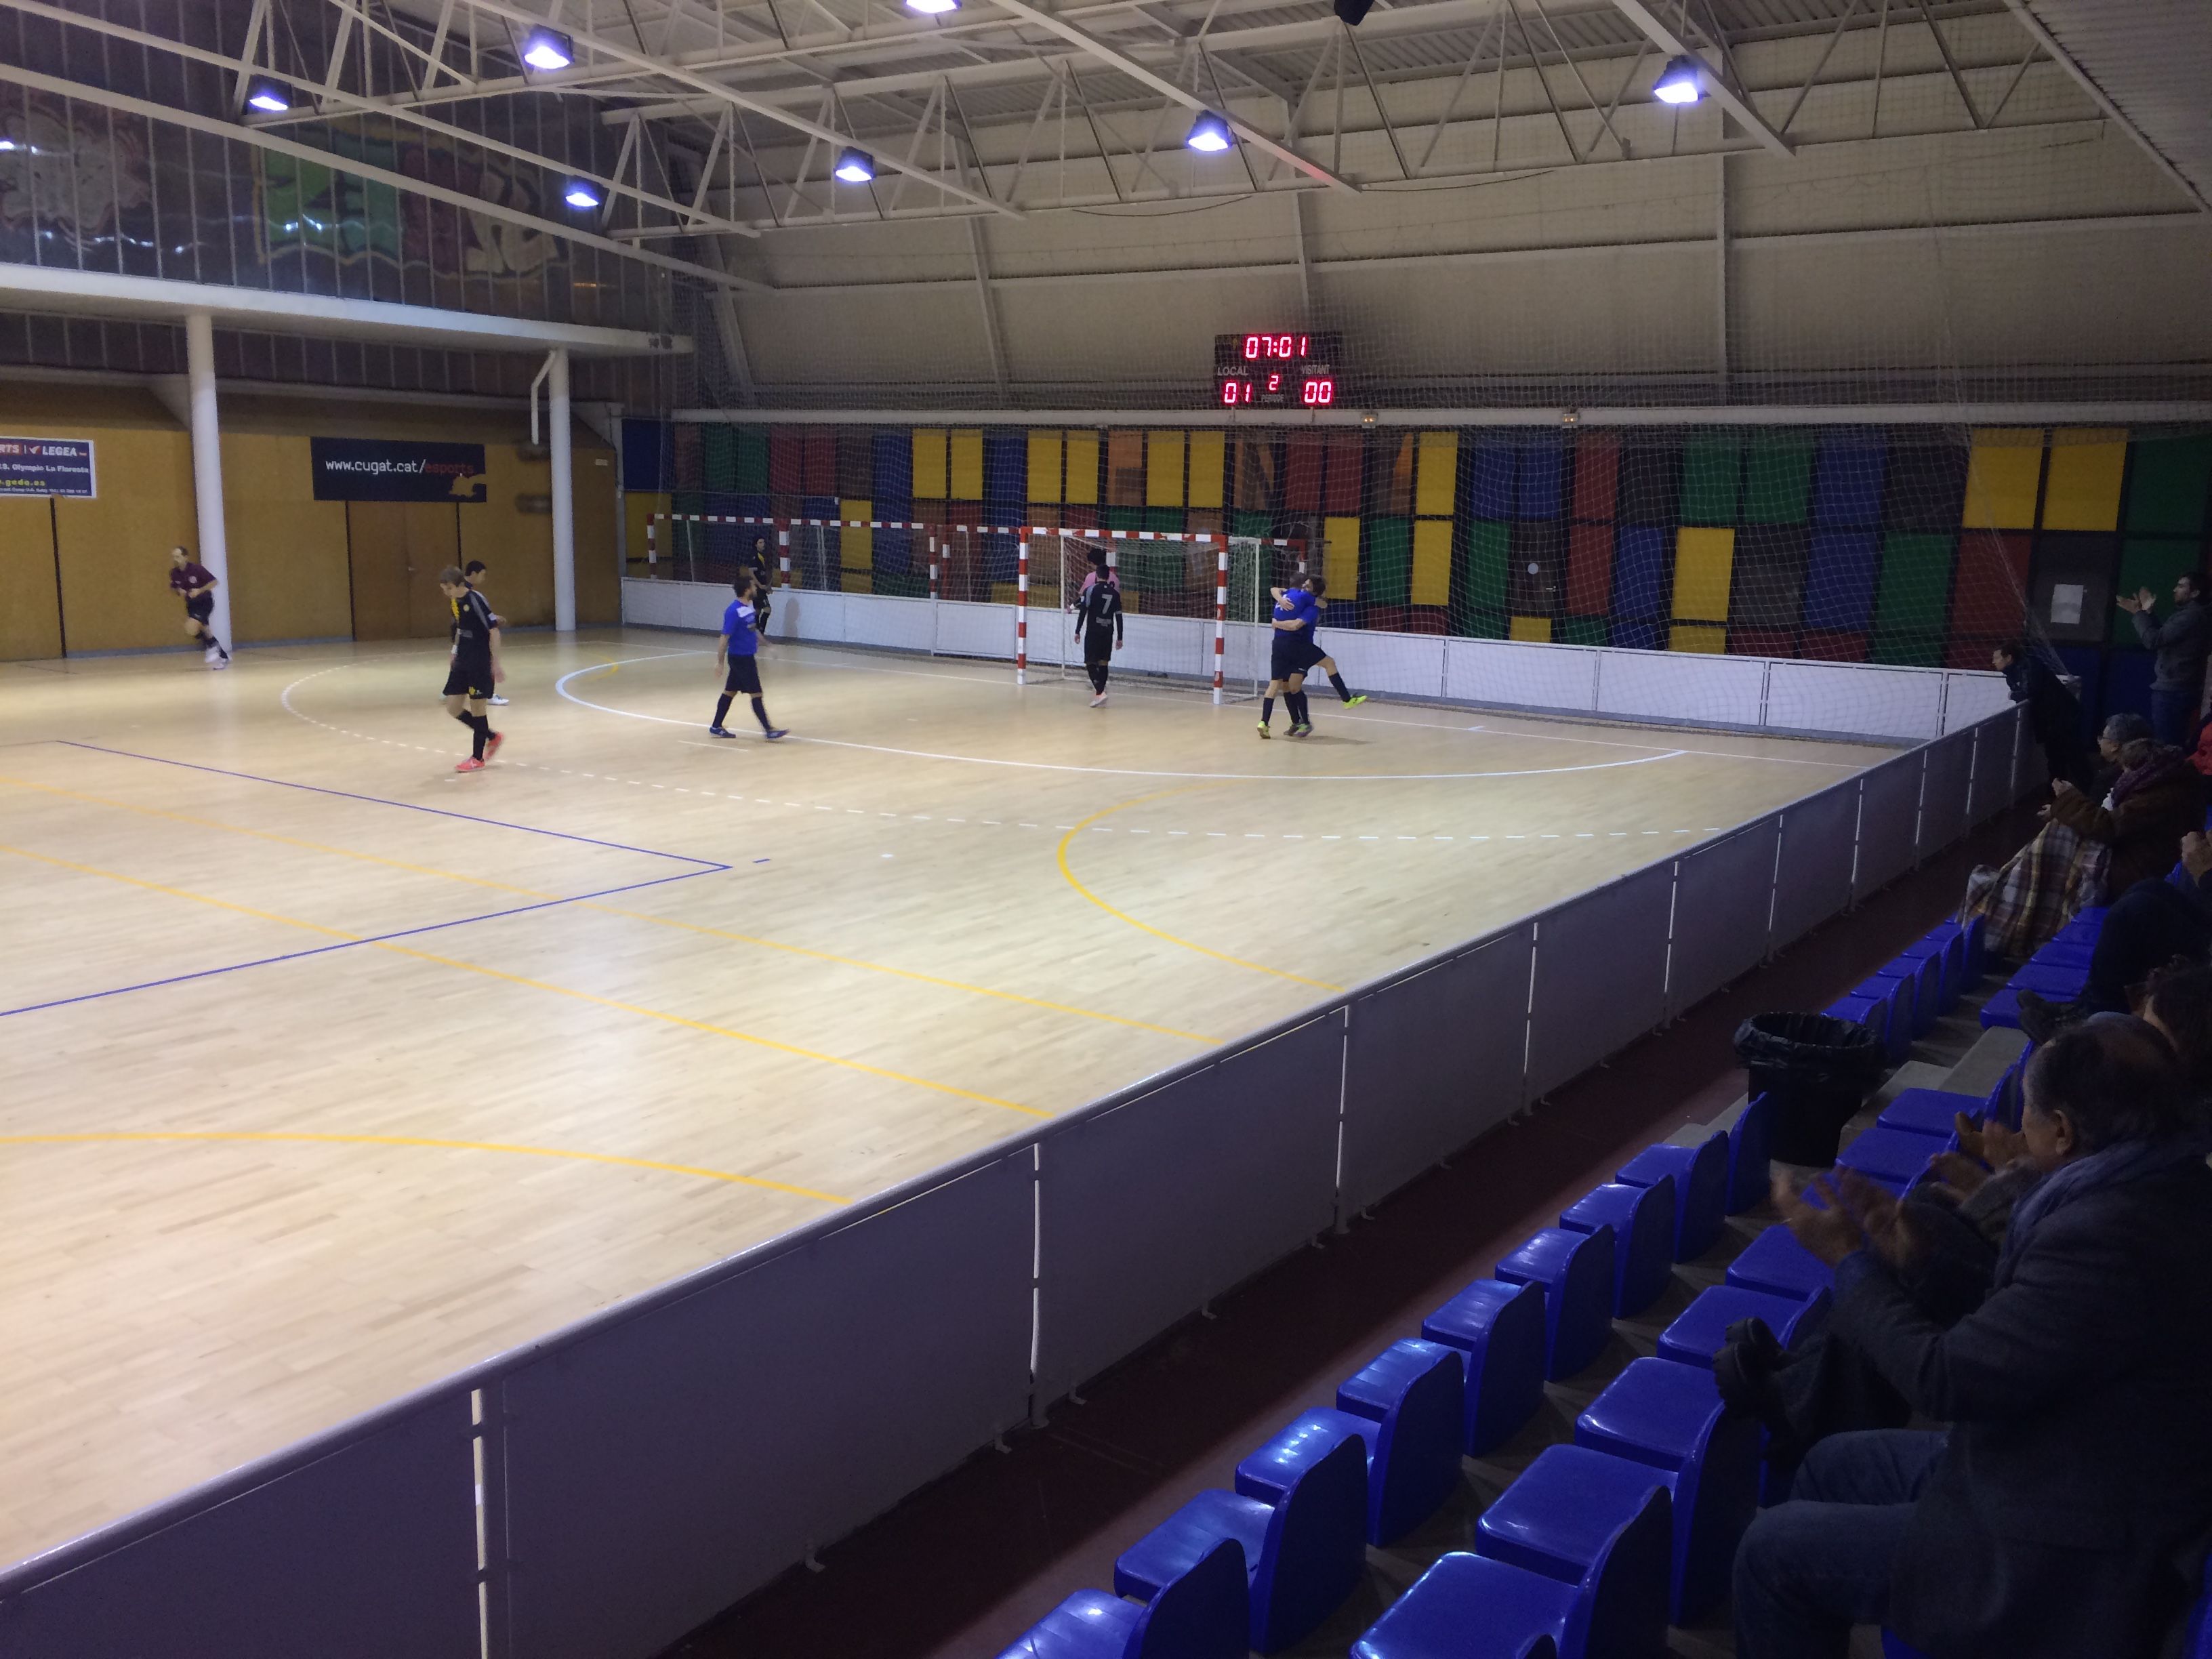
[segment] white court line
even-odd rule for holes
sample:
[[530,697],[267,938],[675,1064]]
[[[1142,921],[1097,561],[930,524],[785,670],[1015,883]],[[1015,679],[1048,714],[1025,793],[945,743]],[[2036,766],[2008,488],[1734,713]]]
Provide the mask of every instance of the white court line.
[[[1656,749],[1662,745],[1561,736],[1542,732],[1506,730],[1481,725],[1462,726],[1455,723],[1398,720],[1373,715],[1361,716],[1330,710],[1328,719],[1438,730],[1455,733],[1480,732],[1496,737],[1620,748]],[[1744,754],[1699,749],[1675,749],[1673,754],[1692,755],[1768,763],[1788,764],[1851,771],[1864,770],[1871,763],[1831,763],[1803,758]],[[1503,718],[1535,718],[1507,714],[1497,716]],[[1771,738],[1753,740],[1792,740]]]
[[[1685,751],[1673,750],[1626,760],[1577,766],[1418,774],[1326,775],[1232,773],[1091,767],[958,755],[805,736],[794,733],[790,741],[951,763],[1091,775],[1207,781],[1448,781],[1540,775],[1617,769],[1674,758]],[[616,715],[696,730],[697,720],[665,717],[595,703],[568,690],[571,680],[603,669],[655,659],[641,658],[588,665],[561,677],[553,687],[559,696],[579,706]]]

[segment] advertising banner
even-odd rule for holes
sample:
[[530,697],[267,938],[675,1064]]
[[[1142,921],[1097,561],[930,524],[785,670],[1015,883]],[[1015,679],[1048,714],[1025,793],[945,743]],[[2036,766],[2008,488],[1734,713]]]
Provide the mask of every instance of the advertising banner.
[[325,501],[483,502],[487,499],[485,448],[480,444],[314,437],[311,441],[314,499]]
[[0,496],[55,496],[90,499],[95,495],[94,443],[90,441],[10,436],[0,438]]

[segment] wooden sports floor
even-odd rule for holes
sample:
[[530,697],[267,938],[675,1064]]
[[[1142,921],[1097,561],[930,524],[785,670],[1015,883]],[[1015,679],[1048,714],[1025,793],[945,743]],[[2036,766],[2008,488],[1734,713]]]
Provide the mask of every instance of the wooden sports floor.
[[27,1555],[518,1342],[1188,1057],[1322,996],[1829,784],[1887,750],[1315,700],[1316,737],[1259,742],[1250,705],[1213,708],[1202,693],[1127,687],[1097,712],[1079,679],[1015,688],[1006,668],[773,645],[763,659],[771,711],[793,738],[766,745],[738,703],[736,742],[710,741],[714,641],[678,634],[609,631],[510,641],[507,750],[483,774],[455,775],[466,734],[441,711],[442,641],[250,650],[225,674],[179,654],[0,666],[0,1563]]

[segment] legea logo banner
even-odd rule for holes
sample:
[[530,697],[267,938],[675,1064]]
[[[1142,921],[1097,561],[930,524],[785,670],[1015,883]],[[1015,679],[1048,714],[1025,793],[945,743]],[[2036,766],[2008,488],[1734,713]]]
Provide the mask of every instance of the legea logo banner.
[[325,501],[431,501],[483,502],[487,500],[485,448],[481,445],[419,441],[318,438],[311,439],[314,499]]
[[89,441],[34,437],[0,437],[0,496],[53,496],[90,499],[96,495],[93,442]]

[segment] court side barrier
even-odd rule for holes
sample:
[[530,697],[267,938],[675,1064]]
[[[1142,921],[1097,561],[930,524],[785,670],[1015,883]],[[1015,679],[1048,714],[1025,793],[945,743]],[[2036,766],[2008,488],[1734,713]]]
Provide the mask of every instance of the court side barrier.
[[1062,1409],[1083,1384],[1242,1282],[1376,1202],[2041,783],[2040,759],[2010,708],[1530,916],[1412,963],[1078,1109],[639,1296],[0,1572],[0,1659],[218,1652],[228,1659],[644,1659],[1018,1427]]
[[[1462,638],[1361,629],[1329,629],[1322,641],[1355,686],[1386,696],[1620,720],[1893,742],[1930,740],[2011,707],[2002,676],[1989,672]],[[1022,645],[1031,674],[1080,660],[1069,629],[1057,625],[1058,613],[1032,614],[1025,641],[1018,639],[1013,605],[842,592],[796,587],[774,590],[770,637],[1013,663]],[[1200,683],[1212,675],[1214,620],[1128,613],[1117,669]],[[623,620],[631,625],[715,633],[729,596],[727,585],[628,578],[623,583]],[[1272,629],[1231,622],[1224,625],[1224,677],[1231,687],[1264,678]]]

